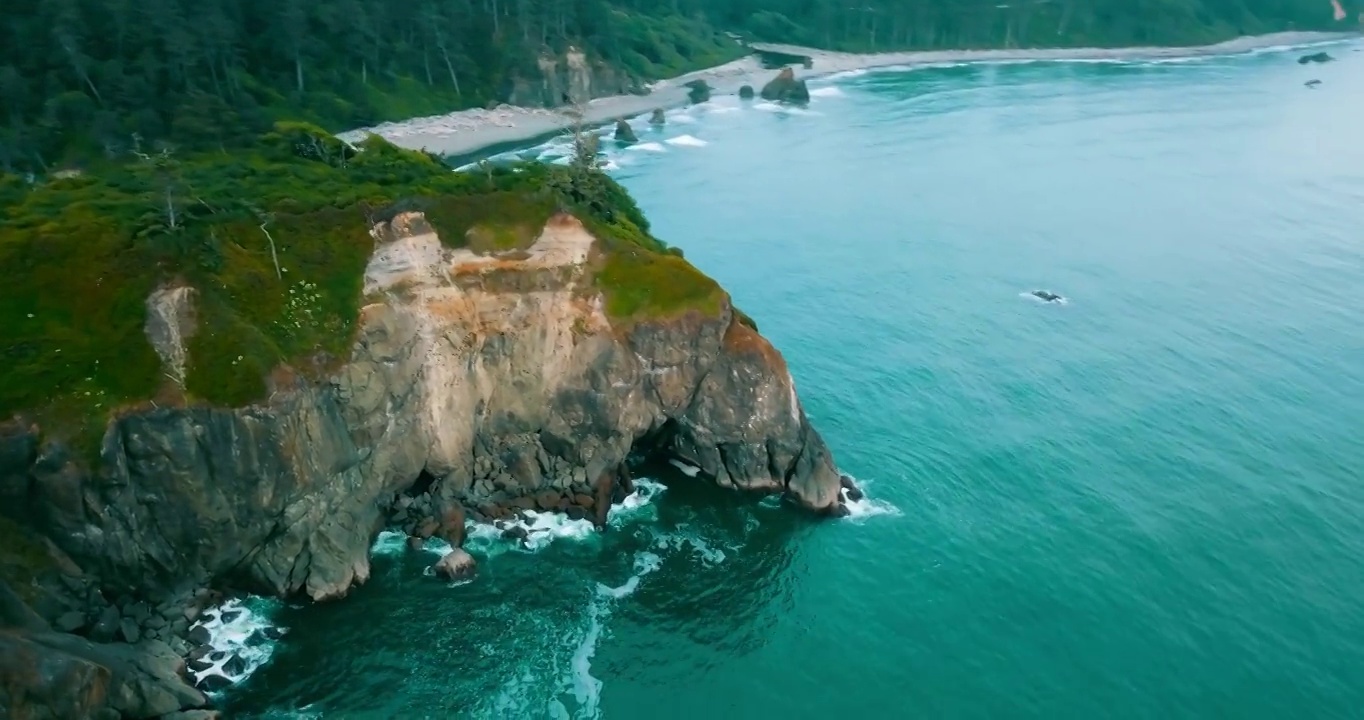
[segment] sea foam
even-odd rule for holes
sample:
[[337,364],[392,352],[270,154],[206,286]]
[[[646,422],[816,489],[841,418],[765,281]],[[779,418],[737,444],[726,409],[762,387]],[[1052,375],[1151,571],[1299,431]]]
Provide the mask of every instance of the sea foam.
[[671,138],[664,141],[669,144],[677,146],[696,147],[703,147],[707,145],[707,142],[691,135],[683,135]]
[[[268,661],[274,650],[278,637],[288,631],[271,624],[270,616],[279,609],[279,601],[253,597],[246,599],[232,598],[216,607],[205,610],[194,626],[207,630],[212,651],[206,658],[214,665],[201,671],[189,671],[196,682],[210,675],[222,676],[235,683],[241,682]],[[234,656],[241,659],[240,669],[234,674],[226,666]]]

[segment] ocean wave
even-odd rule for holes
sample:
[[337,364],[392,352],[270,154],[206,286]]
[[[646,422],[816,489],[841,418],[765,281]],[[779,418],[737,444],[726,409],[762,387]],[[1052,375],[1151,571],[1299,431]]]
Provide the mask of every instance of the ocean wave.
[[705,141],[690,135],[684,135],[675,137],[665,140],[666,143],[676,146],[697,147],[703,147],[709,144]]
[[848,500],[846,490],[840,491],[840,496],[844,501],[849,513],[846,519],[856,522],[872,517],[884,515],[898,516],[902,514],[901,510],[890,503],[872,498],[870,492],[871,481],[860,481],[854,478],[854,483],[863,493],[862,499],[855,500]]
[[632,145],[626,149],[630,151],[643,152],[663,153],[667,151],[663,144],[655,142],[646,142]]
[[279,601],[262,598],[253,597],[245,599],[234,598],[204,612],[193,627],[201,627],[209,633],[208,646],[213,649],[204,659],[211,666],[198,670],[189,668],[189,673],[197,684],[212,675],[224,678],[232,684],[241,682],[269,660],[279,638],[288,631],[272,624],[271,617],[280,607]]
[[829,86],[825,87],[820,87],[810,90],[809,93],[811,97],[839,97],[844,95],[843,91],[839,88],[835,86]]

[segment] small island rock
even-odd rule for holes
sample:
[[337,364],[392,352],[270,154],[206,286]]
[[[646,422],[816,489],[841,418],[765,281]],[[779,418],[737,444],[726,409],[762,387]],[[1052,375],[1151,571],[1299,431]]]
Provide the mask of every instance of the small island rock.
[[743,85],[739,90],[739,97],[742,99],[753,99],[755,96],[755,89],[750,85]]
[[451,580],[465,579],[473,576],[476,566],[474,558],[466,551],[457,548],[446,554],[433,568],[437,575]]
[[1334,58],[1325,51],[1302,56],[1298,59],[1299,64],[1320,63],[1326,63],[1334,60]]
[[616,141],[626,143],[634,143],[639,140],[629,123],[622,119],[616,122],[615,132],[614,136]]
[[662,108],[656,108],[652,113],[648,122],[652,125],[664,125],[666,122],[666,117]]
[[787,67],[782,69],[774,79],[764,86],[761,92],[761,97],[766,100],[779,102],[796,103],[809,103],[810,96],[806,83],[802,80],[796,79],[792,68]]

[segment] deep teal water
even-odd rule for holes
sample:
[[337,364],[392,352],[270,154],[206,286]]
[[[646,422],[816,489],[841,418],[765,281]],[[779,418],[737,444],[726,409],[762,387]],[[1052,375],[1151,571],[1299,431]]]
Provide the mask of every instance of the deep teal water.
[[[647,141],[689,136],[705,142],[615,153],[617,172],[665,238],[723,283],[788,359],[805,405],[845,469],[866,484],[877,511],[821,524],[674,478],[651,503],[622,515],[606,536],[559,539],[533,555],[479,543],[483,574],[472,584],[452,588],[421,573],[437,555],[380,548],[372,581],[341,604],[278,610],[274,621],[290,630],[265,666],[228,697],[237,716],[392,717],[723,717],[1350,718],[1364,712],[1364,90],[1364,53],[1357,44],[1331,48],[1340,62],[1304,69],[1290,52],[1165,64],[1031,64],[882,72],[823,81],[807,114],[724,101],[685,113]],[[1047,305],[1019,295],[1039,287],[1067,296],[1067,305]]]

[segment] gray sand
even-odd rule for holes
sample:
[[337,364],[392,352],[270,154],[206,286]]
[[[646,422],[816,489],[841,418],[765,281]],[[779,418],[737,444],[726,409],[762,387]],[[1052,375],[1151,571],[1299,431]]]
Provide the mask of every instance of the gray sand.
[[[755,48],[811,57],[813,61],[811,69],[796,68],[797,77],[805,78],[885,66],[913,66],[940,63],[1063,60],[1143,60],[1237,54],[1261,50],[1343,40],[1359,36],[1342,33],[1289,32],[1245,37],[1213,45],[1194,47],[1162,47],[932,51],[862,54],[839,53],[784,45],[756,44]],[[341,133],[342,138],[354,142],[373,132],[400,146],[448,155],[468,155],[496,145],[528,141],[573,127],[578,119],[567,111],[502,107],[495,110],[474,109],[392,123]],[[762,68],[757,58],[750,57],[655,83],[649,96],[617,96],[594,99],[585,107],[584,124],[598,125],[688,103],[686,82],[702,78],[711,86],[713,95],[735,94],[745,83],[759,89],[776,73]]]

